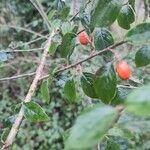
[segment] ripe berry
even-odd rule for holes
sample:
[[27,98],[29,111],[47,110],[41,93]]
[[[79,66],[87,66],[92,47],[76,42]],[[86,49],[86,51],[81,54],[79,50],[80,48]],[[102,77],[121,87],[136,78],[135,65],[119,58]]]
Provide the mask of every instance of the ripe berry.
[[80,33],[79,36],[79,40],[82,45],[86,45],[91,42],[90,38],[85,31],[84,31]]
[[128,80],[132,74],[132,71],[130,67],[127,63],[128,62],[123,61],[120,61],[116,66],[116,70],[119,76],[122,80]]

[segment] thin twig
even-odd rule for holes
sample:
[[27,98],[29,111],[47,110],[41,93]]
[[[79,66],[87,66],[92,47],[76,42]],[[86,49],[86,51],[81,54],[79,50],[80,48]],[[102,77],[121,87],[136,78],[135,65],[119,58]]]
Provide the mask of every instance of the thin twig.
[[42,50],[45,48],[35,48],[33,49],[27,49],[19,50],[21,49],[9,50],[0,50],[0,53],[12,53],[25,52],[29,52]]
[[[97,56],[101,55],[110,49],[116,48],[117,47],[127,42],[128,41],[122,41],[120,42],[119,42],[101,51],[96,52],[94,53],[90,56],[86,58],[75,63],[62,68],[56,71],[55,74],[56,75],[64,71],[77,66],[78,65],[83,63]],[[45,79],[49,77],[49,75],[47,75],[43,77],[39,80],[41,80]]]
[[5,81],[12,80],[20,78],[32,76],[36,74],[36,72],[31,72],[33,73],[22,74],[10,77],[2,78],[1,77],[0,81]]
[[35,1],[31,0],[30,1],[33,5],[38,11],[42,17],[46,24],[50,32],[50,26],[51,26],[46,14],[45,13],[42,6],[38,0],[33,0]]
[[31,33],[40,37],[47,39],[47,36],[45,36],[41,34],[31,30],[21,27],[12,25],[4,24],[0,24],[0,26],[2,26],[15,29],[17,30],[21,30],[26,32]]
[[[55,33],[52,33],[48,40],[47,41],[47,42],[44,49],[40,63],[36,71],[36,73],[32,83],[26,96],[24,100],[24,102],[30,102],[32,97],[34,94],[38,84],[38,82],[40,78],[43,71],[44,66],[46,61],[46,59],[50,45],[51,45],[51,41],[54,34]],[[22,106],[17,117],[16,118],[16,119],[11,129],[3,146],[2,149],[4,149],[8,150],[9,148],[12,144],[18,132],[20,126],[22,122],[24,112],[23,114],[23,108]]]

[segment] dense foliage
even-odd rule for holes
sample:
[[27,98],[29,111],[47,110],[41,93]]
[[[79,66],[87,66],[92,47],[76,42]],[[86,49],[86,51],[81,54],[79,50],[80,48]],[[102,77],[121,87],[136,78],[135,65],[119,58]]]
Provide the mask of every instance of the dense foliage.
[[[20,109],[22,108],[24,117],[16,138],[10,148],[14,150],[24,149],[55,150],[96,150],[146,150],[150,149],[150,65],[150,26],[149,13],[150,0],[141,1],[131,0],[126,1],[122,0],[89,0],[85,1],[79,0],[53,0],[49,1],[45,0],[12,0],[8,1],[2,0],[0,4],[0,87],[0,136],[1,134],[0,148],[4,145],[11,128],[14,123]],[[30,102],[23,102],[35,74],[36,69],[40,62],[47,40],[52,33],[53,34],[45,66],[42,71],[42,75],[47,77],[40,80],[35,94]]]

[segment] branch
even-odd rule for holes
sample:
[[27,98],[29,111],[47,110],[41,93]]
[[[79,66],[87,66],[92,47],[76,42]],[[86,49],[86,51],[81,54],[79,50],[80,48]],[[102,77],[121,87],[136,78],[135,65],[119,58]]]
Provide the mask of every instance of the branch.
[[21,30],[26,32],[31,33],[40,37],[47,39],[47,36],[45,36],[41,34],[28,29],[21,27],[12,25],[4,24],[0,24],[0,26],[2,26],[15,29],[17,30]]
[[[109,50],[117,47],[127,42],[128,41],[123,41],[119,42],[101,51],[96,52],[90,56],[73,64],[67,66],[60,69],[55,72],[55,76],[56,75],[64,71],[77,66],[78,65],[83,63],[97,56],[101,55],[105,52]],[[2,78],[1,77],[0,81],[4,81],[9,80],[16,79],[24,77],[32,76],[36,73],[35,72],[28,74],[24,74],[10,77]],[[40,78],[40,80],[41,80],[45,79],[49,77],[49,75],[46,75]]]
[[[24,100],[24,102],[30,102],[32,97],[34,94],[37,87],[38,82],[40,78],[45,64],[47,55],[48,53],[49,48],[51,44],[52,36],[53,38],[54,33],[52,33],[50,37],[48,39],[44,49],[40,63],[36,71],[36,73],[32,83],[26,96]],[[9,148],[12,144],[18,132],[20,126],[22,122],[23,116],[23,108],[22,106],[17,117],[16,118],[16,119],[11,129],[3,146],[2,149],[9,149]]]
[[13,53],[26,52],[31,52],[35,51],[36,52],[40,50],[43,50],[45,48],[34,48],[32,49],[26,49],[20,50],[22,49],[9,50],[0,50],[0,53]]
[[35,1],[31,0],[30,1],[33,5],[38,11],[42,17],[46,24],[50,32],[50,26],[51,26],[48,19],[46,14],[45,13],[42,6],[38,0],[33,0]]
[[[107,48],[106,48],[103,50],[96,52],[90,56],[73,64],[69,65],[58,70],[54,73],[56,75],[64,71],[77,66],[78,65],[83,63],[91,59],[96,57],[97,56],[101,55],[110,49],[116,48],[117,47],[127,42],[128,41],[122,41],[120,42],[119,42]],[[45,79],[49,77],[49,75],[47,75],[41,78],[39,79],[41,80]]]

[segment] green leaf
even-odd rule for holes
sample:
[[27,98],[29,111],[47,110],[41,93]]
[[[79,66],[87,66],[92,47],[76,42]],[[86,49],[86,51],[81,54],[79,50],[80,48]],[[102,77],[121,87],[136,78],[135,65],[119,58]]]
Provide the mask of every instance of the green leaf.
[[61,57],[65,58],[70,55],[71,55],[72,52],[74,48],[74,40],[72,39],[74,39],[76,35],[72,33],[67,33],[63,36],[61,46],[60,45],[61,52],[60,50]]
[[115,96],[112,100],[111,103],[112,105],[116,105],[124,103],[128,95],[131,93],[132,89],[128,88],[117,88],[117,91]]
[[59,44],[56,42],[52,41],[51,45],[49,49],[49,53],[50,55],[54,55],[54,54],[56,51]]
[[113,140],[109,138],[107,141],[107,143],[106,150],[120,150],[120,145],[116,142]]
[[97,0],[91,17],[91,26],[93,27],[97,26],[98,27],[103,27],[110,26],[116,19],[118,15],[120,10],[123,3],[123,0]]
[[96,105],[93,107],[87,108],[77,119],[74,126],[71,128],[70,133],[70,134],[67,141],[66,142],[65,146],[67,150],[74,149],[82,149],[91,148],[98,144],[100,140],[102,140],[103,137],[106,133],[116,118],[117,117],[117,113],[116,112],[112,107],[102,104],[100,105]]
[[6,139],[10,131],[10,128],[4,128],[1,136],[1,142],[5,142]]
[[96,28],[94,34],[94,43],[96,50],[101,50],[107,48],[109,46],[114,44],[114,40],[111,34],[107,29],[103,28]]
[[83,90],[86,95],[92,98],[97,98],[97,97],[94,87],[94,83],[95,75],[91,73],[85,72],[84,72],[82,77],[81,78],[81,85]]
[[61,10],[60,15],[61,19],[64,20],[66,19],[70,11],[70,8],[66,6]]
[[123,28],[128,30],[129,28],[130,30],[130,24],[134,22],[135,20],[135,16],[134,11],[130,5],[124,5],[120,11],[120,12],[117,19],[119,26]]
[[142,67],[147,65],[150,64],[150,46],[145,46],[143,47],[137,51],[137,52],[135,56],[135,62],[137,67]]
[[143,116],[149,116],[150,118],[150,85],[146,85],[146,86],[141,87],[133,91],[128,97],[126,103],[127,107],[126,109],[127,111],[132,113],[136,115]]
[[42,98],[44,101],[45,102],[49,102],[50,101],[49,88],[49,81],[48,80],[44,80],[42,83],[40,90]]
[[24,103],[23,104],[24,115],[26,119],[32,122],[35,122],[48,121],[49,119],[48,115],[47,115],[40,105],[36,103],[31,101],[32,102],[28,102]]
[[115,71],[113,65],[110,63],[108,63],[103,70],[100,75],[97,75],[94,83],[94,86],[96,93],[101,100],[105,103],[110,103],[111,101],[114,97],[116,93],[116,85],[117,87],[116,80],[117,82]]
[[68,101],[71,102],[75,102],[76,98],[76,92],[75,83],[73,79],[70,80],[69,80],[65,83],[64,90],[64,94]]
[[126,33],[127,40],[135,44],[150,43],[150,23],[141,23],[143,24],[139,24],[130,30],[129,30],[127,34]]

